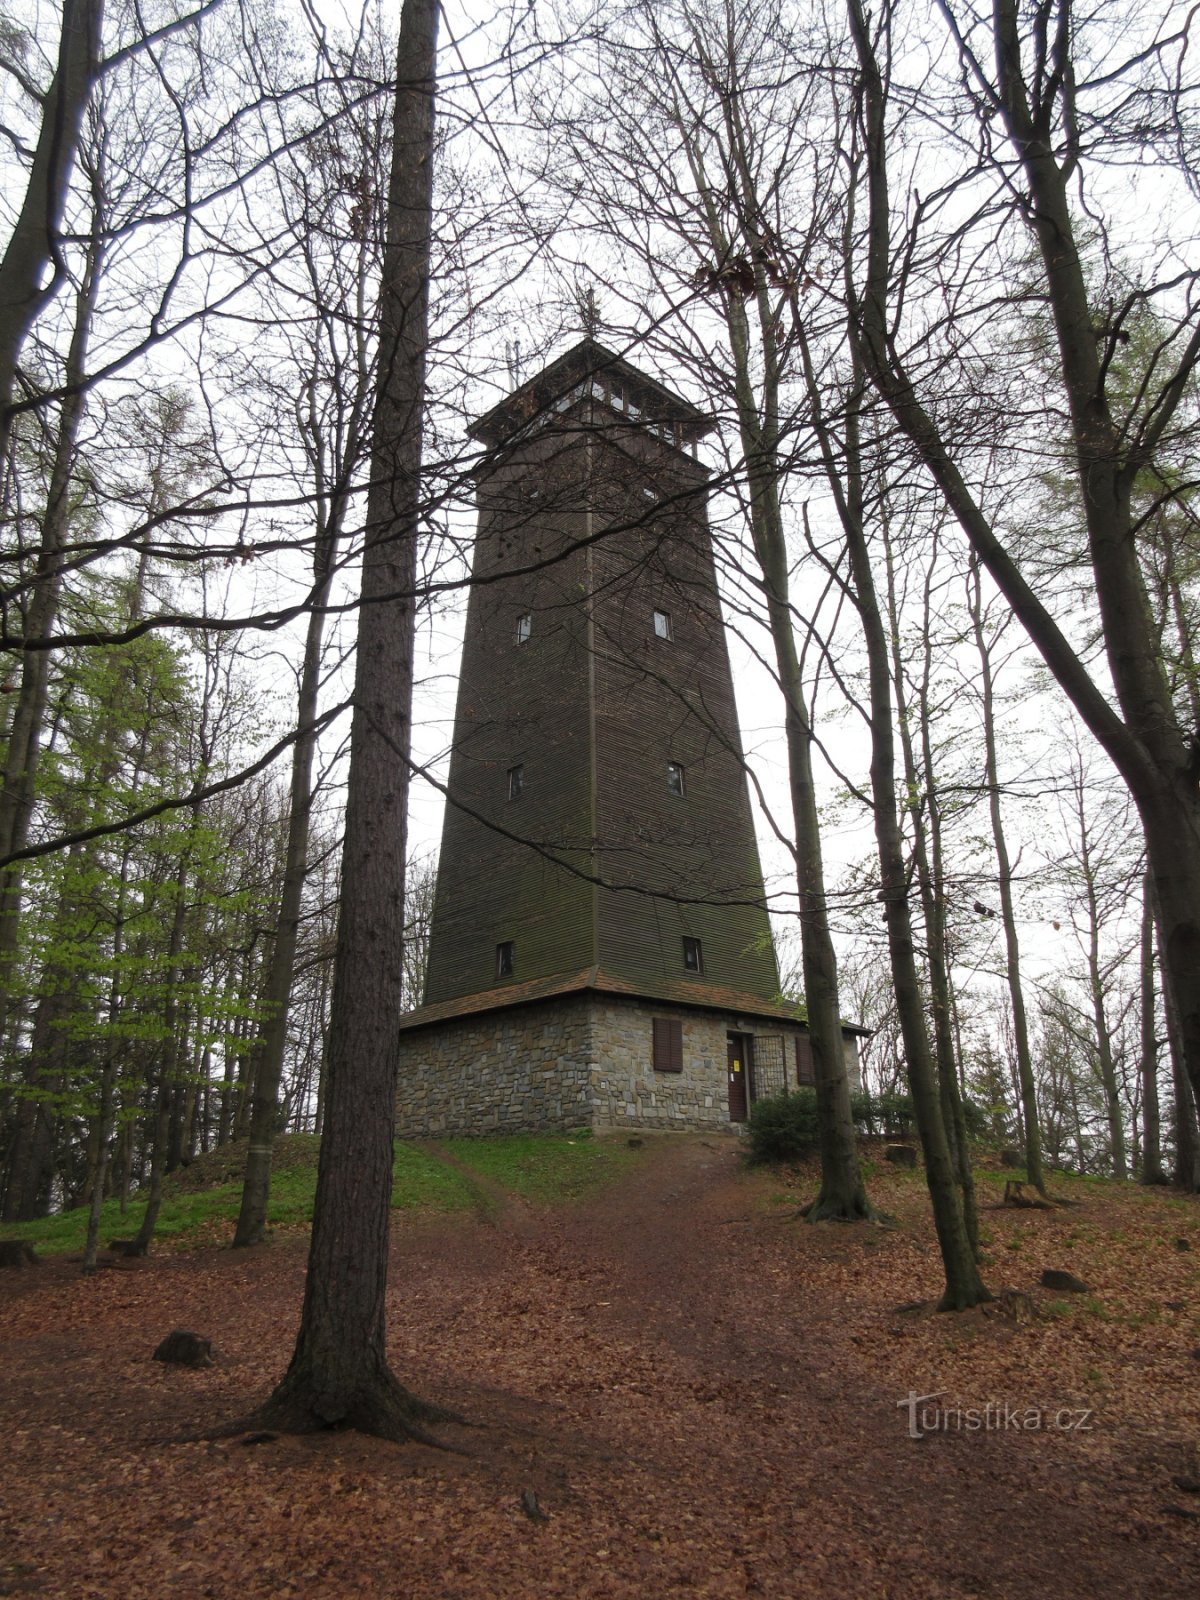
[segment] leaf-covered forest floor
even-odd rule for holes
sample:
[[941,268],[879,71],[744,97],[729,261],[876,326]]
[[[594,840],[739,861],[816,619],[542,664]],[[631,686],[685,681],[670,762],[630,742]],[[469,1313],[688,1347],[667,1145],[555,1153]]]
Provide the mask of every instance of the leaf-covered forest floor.
[[[952,1318],[897,1306],[938,1293],[938,1267],[921,1174],[875,1171],[870,1189],[894,1224],[808,1227],[794,1215],[813,1175],[744,1170],[736,1139],[663,1136],[613,1167],[608,1187],[555,1206],[513,1194],[487,1174],[471,1211],[397,1214],[388,1307],[390,1354],[402,1381],[477,1425],[443,1430],[454,1451],[391,1445],[348,1433],[260,1441],[188,1439],[249,1411],[285,1369],[299,1315],[307,1240],[296,1230],[253,1252],[171,1247],[84,1279],[68,1259],[0,1275],[0,1411],[6,1420],[0,1476],[0,1594],[157,1600],[161,1597],[425,1597],[900,1596],[1195,1596],[1200,1565],[1200,1449],[1200,1205],[1167,1193],[1079,1182],[1065,1190],[1077,1204],[1051,1212],[984,1211],[991,1287],[1025,1290],[1030,1298]],[[182,1326],[213,1340],[216,1364],[197,1372],[151,1361],[160,1338]],[[1093,1292],[1056,1297],[1037,1286],[1043,1267],[1069,1269]],[[917,1409],[918,1440],[910,1436],[909,1393],[939,1396]],[[984,1206],[1000,1200],[1001,1173],[981,1178]]]

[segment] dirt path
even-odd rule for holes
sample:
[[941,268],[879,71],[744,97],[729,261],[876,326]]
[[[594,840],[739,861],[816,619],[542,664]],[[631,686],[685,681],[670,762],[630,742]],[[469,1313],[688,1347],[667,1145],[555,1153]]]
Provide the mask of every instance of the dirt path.
[[[887,1258],[918,1278],[929,1262],[906,1234],[800,1227],[764,1205],[770,1181],[741,1173],[733,1141],[658,1140],[627,1182],[588,1203],[545,1214],[529,1206],[489,1207],[486,1217],[397,1223],[389,1313],[393,1359],[405,1381],[488,1426],[457,1433],[466,1456],[336,1435],[255,1445],[169,1442],[250,1408],[283,1369],[294,1337],[304,1266],[303,1239],[252,1252],[169,1255],[83,1281],[65,1264],[9,1276],[0,1288],[0,1404],[8,1423],[0,1482],[0,1594],[149,1597],[368,1596],[372,1597],[727,1596],[1195,1596],[1200,1572],[1200,1524],[1164,1509],[1165,1436],[1108,1420],[1084,1435],[1002,1430],[908,1436],[902,1394],[946,1388],[939,1352],[955,1330],[913,1326],[883,1312],[868,1292]],[[205,1373],[169,1371],[146,1358],[173,1326],[193,1327],[213,1338],[221,1360]]]

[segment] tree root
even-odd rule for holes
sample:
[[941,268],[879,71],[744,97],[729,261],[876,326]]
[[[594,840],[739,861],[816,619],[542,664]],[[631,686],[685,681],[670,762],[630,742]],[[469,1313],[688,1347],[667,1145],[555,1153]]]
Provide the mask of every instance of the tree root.
[[971,1309],[977,1305],[991,1303],[996,1297],[983,1285],[978,1293],[963,1292],[955,1293],[948,1288],[938,1302],[936,1308],[939,1313],[948,1312],[958,1312]]
[[1050,1196],[1042,1192],[1035,1195],[1026,1194],[1024,1180],[1006,1180],[1003,1201],[994,1209],[1013,1208],[1051,1210],[1077,1205],[1076,1201]]
[[1030,1195],[1025,1193],[1025,1183],[1019,1180],[1008,1180],[1005,1184],[1003,1205],[1018,1208],[1048,1210],[1055,1209],[1053,1202],[1043,1195]]
[[412,1442],[453,1453],[462,1453],[459,1448],[440,1439],[427,1425],[447,1424],[473,1426],[460,1414],[429,1402],[407,1391],[388,1370],[360,1383],[354,1389],[335,1396],[295,1373],[289,1373],[270,1397],[253,1412],[219,1428],[188,1437],[192,1439],[216,1440],[245,1434],[308,1435],[322,1432],[352,1430],[398,1443]]
[[810,1204],[799,1211],[797,1216],[813,1224],[827,1221],[853,1223],[863,1221],[877,1222],[881,1220],[880,1214],[864,1196],[857,1201],[845,1202],[819,1194]]

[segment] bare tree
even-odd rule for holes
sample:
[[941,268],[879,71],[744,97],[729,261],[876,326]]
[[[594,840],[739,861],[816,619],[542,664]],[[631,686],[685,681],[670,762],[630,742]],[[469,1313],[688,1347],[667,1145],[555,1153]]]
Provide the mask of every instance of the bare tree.
[[1003,815],[997,743],[995,696],[995,654],[1007,624],[1007,617],[989,626],[977,562],[972,562],[968,586],[968,607],[980,665],[979,691],[984,743],[984,771],[1006,953],[1005,975],[1011,1009],[1013,1051],[1020,1093],[1025,1164],[1028,1178],[1043,1196],[1046,1192],[1034,1071],[1020,964],[1020,947],[1013,890],[1014,872]]
[[[795,607],[784,495],[796,420],[788,409],[788,368],[793,354],[784,335],[790,300],[779,284],[778,239],[768,218],[780,210],[777,182],[789,136],[776,120],[748,125],[739,98],[748,85],[760,94],[784,93],[772,78],[770,33],[755,22],[734,25],[733,5],[668,15],[648,3],[613,14],[595,99],[554,130],[573,159],[565,181],[610,240],[636,238],[645,274],[653,281],[693,263],[691,306],[677,308],[657,334],[688,347],[710,400],[727,415],[730,466],[725,485],[736,495],[750,540],[741,581],[761,607],[773,672],[782,697],[803,977],[818,1113],[821,1185],[806,1214],[811,1221],[872,1216],[856,1148],[838,994],[837,963],[823,863],[815,759],[818,744],[805,676],[805,640]],[[720,354],[697,360],[695,353],[720,334]],[[649,119],[659,137],[648,141],[634,131]]]
[[[968,481],[970,452],[920,361],[931,348],[926,324],[906,343],[908,311],[919,314],[912,264],[918,260],[953,273],[952,256],[978,270],[957,231],[927,237],[944,215],[945,184],[932,202],[913,194],[905,236],[896,246],[891,178],[897,7],[890,2],[869,17],[859,0],[847,0],[862,92],[863,133],[869,176],[864,262],[856,307],[863,366],[986,567],[1080,716],[1119,770],[1138,808],[1161,907],[1165,981],[1177,1009],[1182,1047],[1194,1090],[1200,1092],[1200,819],[1195,732],[1187,726],[1165,674],[1136,535],[1145,513],[1135,505],[1135,488],[1149,479],[1163,486],[1153,498],[1174,495],[1167,460],[1184,448],[1195,421],[1186,402],[1200,353],[1196,299],[1200,268],[1186,261],[1186,241],[1173,239],[1158,277],[1151,261],[1140,279],[1121,272],[1114,251],[1104,255],[1101,281],[1089,280],[1076,190],[1103,213],[1102,168],[1131,147],[1152,152],[1162,171],[1182,154],[1182,181],[1188,182],[1185,98],[1190,37],[1182,8],[1150,21],[1133,51],[1095,71],[1087,64],[1092,32],[1106,22],[1082,20],[1066,0],[1024,11],[1015,0],[996,0],[991,9],[946,3],[939,6],[960,64],[955,131],[978,150],[974,170],[991,175],[993,193],[975,209],[981,226],[1016,250],[1012,229],[1026,229],[1038,263],[1035,292],[1050,314],[1061,391],[1106,659],[1117,703],[1031,581],[1030,564]],[[1127,345],[1127,322],[1147,303],[1178,312],[1136,376],[1117,379],[1116,354]],[[957,343],[955,360],[971,366],[973,336],[943,284],[942,303],[955,306],[946,334]],[[1024,283],[1007,298],[1015,317],[1030,297]],[[1005,296],[991,293],[986,320],[994,328]],[[905,107],[923,103],[918,88]]]
[[[388,152],[374,102],[348,108],[326,140],[310,142],[298,155],[304,170],[280,179],[282,210],[295,215],[296,251],[302,274],[302,292],[313,308],[292,339],[294,358],[283,370],[299,389],[294,405],[308,476],[306,486],[315,521],[311,599],[297,684],[297,734],[292,751],[285,860],[264,996],[266,1013],[251,1061],[253,1090],[246,1171],[233,1244],[240,1247],[261,1243],[267,1226],[272,1155],[288,1039],[289,1011],[308,858],[327,609],[338,567],[339,553],[365,447],[370,405],[370,322],[365,305],[377,264],[371,245],[380,235],[381,162]],[[344,61],[330,60],[327,46],[320,57],[336,87],[360,77],[373,40],[370,34]],[[347,253],[337,236],[342,227],[349,229],[354,247]]]

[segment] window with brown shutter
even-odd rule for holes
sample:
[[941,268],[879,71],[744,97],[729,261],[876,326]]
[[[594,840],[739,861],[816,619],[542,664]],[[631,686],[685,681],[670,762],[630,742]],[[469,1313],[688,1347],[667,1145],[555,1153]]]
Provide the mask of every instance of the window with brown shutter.
[[806,1036],[796,1036],[795,1041],[796,1077],[797,1084],[801,1086],[811,1086],[815,1084],[815,1072],[811,1040]]
[[653,1067],[655,1071],[678,1073],[682,1071],[682,1023],[677,1020],[654,1018],[652,1022],[653,1054]]

